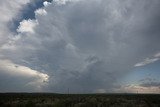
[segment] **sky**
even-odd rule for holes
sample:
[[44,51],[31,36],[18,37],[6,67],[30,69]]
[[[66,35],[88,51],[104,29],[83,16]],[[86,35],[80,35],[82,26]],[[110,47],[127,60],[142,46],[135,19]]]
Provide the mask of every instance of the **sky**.
[[0,60],[0,92],[42,92],[65,93],[77,93],[155,93],[160,93],[160,12],[159,14],[160,6],[160,0],[22,0],[1,0],[0,3]]

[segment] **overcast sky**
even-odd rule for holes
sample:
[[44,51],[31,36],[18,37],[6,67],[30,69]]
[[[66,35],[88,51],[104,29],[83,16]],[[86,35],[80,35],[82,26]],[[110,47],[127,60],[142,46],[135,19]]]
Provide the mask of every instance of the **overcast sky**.
[[69,88],[70,93],[106,93],[110,92],[114,93],[125,92],[156,93],[160,93],[160,11],[160,0],[52,0],[1,0],[0,3],[0,78],[0,92],[50,92],[67,93]]

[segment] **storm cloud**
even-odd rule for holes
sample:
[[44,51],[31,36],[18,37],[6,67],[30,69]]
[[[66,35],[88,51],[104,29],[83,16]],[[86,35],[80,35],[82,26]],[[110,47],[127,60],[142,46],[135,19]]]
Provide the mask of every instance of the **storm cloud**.
[[[30,68],[47,76],[47,83],[41,91],[54,92],[60,92],[65,93],[68,89],[73,93],[86,93],[99,92],[99,90],[103,90],[103,92],[112,92],[121,86],[116,82],[121,79],[125,73],[130,72],[139,64],[144,63],[141,61],[147,61],[147,64],[151,63],[155,61],[150,61],[144,59],[149,58],[158,58],[156,61],[160,58],[155,56],[160,52],[160,18],[159,9],[160,1],[158,0],[150,1],[152,0],[124,0],[120,1],[116,0],[65,0],[54,0],[50,3],[45,2],[43,7],[41,9],[35,10],[35,19],[23,20],[17,28],[17,35],[8,30],[7,33],[1,34],[0,35],[3,38],[5,34],[8,39],[4,39],[0,44],[2,44],[0,50],[1,60],[7,59],[16,64]],[[21,87],[24,85],[17,86],[23,89],[20,90],[25,90]],[[7,88],[7,84],[2,86]],[[8,85],[12,85],[11,81]],[[0,68],[0,71],[5,71]],[[19,81],[14,80],[19,84]],[[4,21],[1,18],[0,21]],[[10,33],[13,36],[9,36]]]

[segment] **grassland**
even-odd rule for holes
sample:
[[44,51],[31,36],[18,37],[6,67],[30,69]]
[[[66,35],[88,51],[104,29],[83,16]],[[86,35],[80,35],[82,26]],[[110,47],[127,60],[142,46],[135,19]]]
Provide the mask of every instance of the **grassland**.
[[44,93],[1,93],[0,96],[0,107],[160,107],[160,95],[156,94],[62,94]]

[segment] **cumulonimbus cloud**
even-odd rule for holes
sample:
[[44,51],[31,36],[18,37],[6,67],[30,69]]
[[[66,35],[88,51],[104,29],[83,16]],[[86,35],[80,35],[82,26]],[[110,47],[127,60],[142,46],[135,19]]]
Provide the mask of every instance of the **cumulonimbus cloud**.
[[[104,92],[108,92],[112,91],[120,85],[116,82],[126,73],[132,70],[137,62],[143,61],[143,59],[153,55],[160,50],[159,43],[160,26],[159,21],[159,1],[154,1],[146,0],[142,1],[136,0],[135,1],[129,0],[122,1],[112,0],[83,0],[65,3],[65,0],[61,0],[63,5],[58,5],[55,3],[61,1],[54,1],[48,5],[42,8],[42,10],[35,14],[35,19],[22,21],[19,27],[17,27],[18,34],[15,35],[5,42],[1,49],[1,58],[5,58],[13,61],[17,64],[26,66],[26,67],[34,69],[37,71],[44,71],[49,76],[48,89],[43,91],[64,92],[69,88],[71,92],[97,92],[95,91]],[[36,26],[28,26],[33,24],[36,19]],[[148,64],[156,60],[150,61],[148,58],[147,63]],[[26,30],[26,25],[29,27]]]

